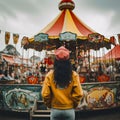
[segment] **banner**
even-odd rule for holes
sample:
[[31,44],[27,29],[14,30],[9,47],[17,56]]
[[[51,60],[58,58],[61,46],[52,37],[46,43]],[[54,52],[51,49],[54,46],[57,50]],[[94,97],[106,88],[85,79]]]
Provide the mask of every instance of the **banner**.
[[69,32],[63,32],[65,33],[60,33],[59,39],[61,40],[59,41],[76,41],[76,39],[77,35],[75,33]]
[[20,34],[13,34],[13,40],[14,44],[17,44],[18,43],[19,35]]
[[120,45],[120,34],[117,34],[118,38],[118,42]]
[[5,44],[8,44],[10,39],[10,32],[5,32]]

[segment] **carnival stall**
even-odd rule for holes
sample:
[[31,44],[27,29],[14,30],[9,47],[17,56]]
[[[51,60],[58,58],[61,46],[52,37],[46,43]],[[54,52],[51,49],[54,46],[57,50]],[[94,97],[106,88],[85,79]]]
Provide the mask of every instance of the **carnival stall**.
[[[108,74],[104,73],[103,71],[102,64],[98,62],[98,69],[94,71],[91,70],[91,49],[95,51],[99,51],[101,47],[102,48],[110,49],[111,45],[115,45],[114,41],[105,37],[99,33],[93,30],[89,27],[82,21],[73,13],[73,9],[75,8],[75,3],[71,0],[61,0],[58,7],[59,7],[60,13],[57,17],[44,28],[37,34],[30,38],[24,36],[21,42],[22,47],[27,50],[32,49],[39,51],[46,50],[47,52],[53,50],[53,51],[62,45],[63,45],[71,51],[71,61],[73,65],[78,66],[82,66],[80,71],[78,72],[80,76],[80,81],[82,85],[84,92],[84,96],[80,104],[77,109],[80,110],[91,110],[106,109],[120,106],[120,81],[113,81]],[[20,111],[29,110],[30,108],[34,106],[35,102],[38,101],[42,100],[41,96],[41,92],[42,84],[40,84],[41,80],[38,82],[38,79],[34,77],[30,77],[29,80],[29,84],[24,84],[4,85],[0,85],[0,95],[3,96],[1,100],[0,107],[1,109],[10,110],[15,111],[13,110]],[[43,63],[46,64],[53,64],[53,62],[49,61],[50,56],[45,58]],[[34,68],[38,70],[39,64]],[[34,82],[37,79],[37,83],[36,81],[34,84]]]
[[111,72],[111,74],[115,74],[114,75],[113,79],[116,80],[118,80],[119,82],[120,78],[120,55],[118,51],[120,51],[120,45],[116,44],[118,45],[115,46],[107,53],[101,58],[104,62],[107,62],[108,66],[107,68],[109,73]]
[[0,53],[1,62],[0,65],[0,83],[5,84],[13,84],[17,82],[19,83],[22,80],[20,80],[22,75],[21,75],[20,71],[24,70],[23,69],[31,66],[31,63],[29,59],[25,58],[23,58],[13,45],[10,44],[6,46],[5,49],[3,49]]

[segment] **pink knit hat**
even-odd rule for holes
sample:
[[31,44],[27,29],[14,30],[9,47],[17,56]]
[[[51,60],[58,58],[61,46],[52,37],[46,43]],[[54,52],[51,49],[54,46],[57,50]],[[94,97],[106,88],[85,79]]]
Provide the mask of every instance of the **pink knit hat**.
[[63,46],[59,47],[55,52],[55,55],[57,60],[65,60],[69,59],[70,55],[69,57],[70,51]]

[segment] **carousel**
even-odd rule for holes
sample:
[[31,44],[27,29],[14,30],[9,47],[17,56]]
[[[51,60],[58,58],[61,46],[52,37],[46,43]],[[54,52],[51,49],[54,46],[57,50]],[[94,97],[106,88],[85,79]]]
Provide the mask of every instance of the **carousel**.
[[[112,38],[109,39],[105,37],[99,33],[93,30],[77,17],[73,12],[73,11],[75,7],[75,3],[71,0],[61,0],[61,1],[58,6],[60,12],[58,16],[37,34],[30,38],[24,36],[21,42],[23,49],[27,50],[32,49],[33,49],[40,52],[43,50],[49,51],[53,51],[59,47],[63,45],[68,49],[71,51],[71,61],[73,65],[77,66],[81,65],[81,68],[78,73],[79,73],[80,77],[80,81],[84,91],[84,96],[81,101],[80,105],[78,106],[77,110],[95,110],[108,109],[120,106],[120,77],[116,80],[113,76],[113,71],[112,73],[108,73],[104,71],[106,69],[103,63],[105,59],[105,57],[100,58],[96,55],[98,55],[100,49],[110,49],[111,45],[115,46],[115,43]],[[0,101],[4,101],[5,102],[0,102],[0,109],[10,110],[15,111],[28,111],[32,108],[37,108],[33,106],[36,105],[36,101],[40,101],[42,100],[40,92],[43,85],[38,82],[38,78],[32,76],[29,80],[29,83],[25,84],[14,84],[8,85],[10,84],[4,85],[0,84],[0,95],[3,96]],[[91,69],[94,65],[95,70]],[[96,56],[92,56],[95,54]],[[90,60],[93,59],[92,61]]]

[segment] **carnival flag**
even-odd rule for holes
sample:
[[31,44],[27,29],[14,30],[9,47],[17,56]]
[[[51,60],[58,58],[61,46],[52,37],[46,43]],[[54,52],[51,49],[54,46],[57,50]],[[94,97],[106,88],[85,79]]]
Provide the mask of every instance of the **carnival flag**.
[[28,45],[29,44],[29,40],[28,37],[24,36],[22,39],[21,43],[21,47],[25,46],[23,45]]
[[117,34],[118,38],[118,41],[120,45],[120,34]]
[[10,39],[10,32],[5,32],[5,44],[8,44]]
[[13,40],[14,44],[17,44],[18,43],[19,35],[20,34],[13,34]]
[[116,45],[116,40],[114,36],[111,36],[110,38],[110,42],[114,45]]

